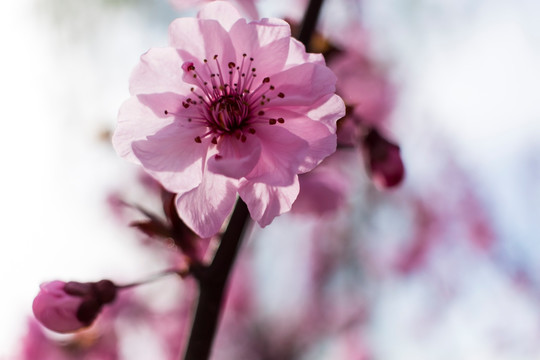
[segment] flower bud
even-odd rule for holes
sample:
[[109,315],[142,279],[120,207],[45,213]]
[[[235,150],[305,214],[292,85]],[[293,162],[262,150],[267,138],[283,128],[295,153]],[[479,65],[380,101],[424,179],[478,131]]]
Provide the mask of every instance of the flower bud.
[[379,189],[384,189],[396,186],[402,182],[405,172],[404,166],[401,158],[399,146],[392,143],[382,136],[376,129],[371,128],[364,139],[362,148],[367,167],[373,182]]
[[42,284],[40,287],[40,291],[34,300],[32,308],[35,316],[44,326],[51,330],[61,333],[66,333],[73,332],[88,326],[94,321],[104,305],[113,302],[116,296],[117,287],[110,280],[103,280],[95,283],[86,283],[54,281]]

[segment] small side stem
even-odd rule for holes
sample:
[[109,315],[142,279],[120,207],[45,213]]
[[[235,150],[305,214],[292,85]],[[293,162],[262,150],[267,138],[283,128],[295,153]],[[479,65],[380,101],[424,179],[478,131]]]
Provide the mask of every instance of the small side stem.
[[239,248],[244,230],[249,218],[249,212],[246,204],[239,198],[227,228],[222,237],[220,245],[210,266],[205,268],[194,269],[194,273],[199,285],[199,297],[190,337],[185,355],[183,360],[205,360],[209,358],[219,319],[222,306],[225,287]]

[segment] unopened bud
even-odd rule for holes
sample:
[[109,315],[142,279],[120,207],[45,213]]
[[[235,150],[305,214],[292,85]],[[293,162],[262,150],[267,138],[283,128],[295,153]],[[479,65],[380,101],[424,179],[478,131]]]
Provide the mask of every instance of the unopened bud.
[[61,333],[66,333],[73,332],[88,326],[95,320],[104,305],[113,302],[116,297],[117,288],[115,284],[108,280],[104,280],[94,283],[87,283],[54,281],[42,284],[40,287],[40,291],[34,300],[32,308],[35,316],[40,323],[49,329]]
[[404,166],[401,158],[399,146],[390,142],[385,138],[375,129],[371,129],[363,140],[362,148],[368,171],[374,183],[378,188],[383,189],[396,186],[402,182],[405,172]]

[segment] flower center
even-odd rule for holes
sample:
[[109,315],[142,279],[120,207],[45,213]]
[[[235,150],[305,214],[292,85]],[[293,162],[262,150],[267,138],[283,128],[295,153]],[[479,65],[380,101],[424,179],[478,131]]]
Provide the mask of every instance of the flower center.
[[230,133],[242,129],[243,123],[250,118],[250,108],[246,100],[242,95],[234,94],[225,94],[213,101],[209,108],[209,115],[207,119],[208,124],[215,133]]
[[[243,53],[240,65],[230,61],[224,70],[218,60],[218,55],[214,55],[213,62],[203,58],[202,69],[196,68],[193,62],[183,63],[182,68],[194,86],[191,90],[193,97],[188,97],[182,104],[184,108],[196,107],[199,115],[186,118],[188,122],[195,122],[206,128],[206,132],[195,138],[195,142],[201,143],[203,138],[212,137],[212,143],[217,144],[221,137],[227,135],[234,135],[238,140],[245,142],[248,136],[255,133],[254,124],[265,123],[270,125],[281,124],[286,121],[281,117],[273,118],[266,116],[264,110],[272,99],[286,97],[282,92],[278,92],[270,82],[270,77],[266,77],[260,82],[257,78],[257,70],[254,66],[255,59]],[[176,114],[183,118],[182,114]],[[167,109],[164,114],[168,114]]]

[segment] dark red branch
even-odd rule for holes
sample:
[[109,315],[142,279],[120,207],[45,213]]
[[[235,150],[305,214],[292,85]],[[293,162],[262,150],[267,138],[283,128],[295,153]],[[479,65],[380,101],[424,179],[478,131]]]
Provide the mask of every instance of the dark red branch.
[[210,352],[215,335],[223,303],[223,297],[227,281],[238,251],[249,216],[249,212],[245,203],[239,198],[227,228],[222,237],[220,245],[212,263],[209,267],[194,267],[193,272],[199,284],[199,297],[190,337],[184,359],[189,360],[205,360],[209,358]]

